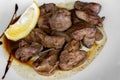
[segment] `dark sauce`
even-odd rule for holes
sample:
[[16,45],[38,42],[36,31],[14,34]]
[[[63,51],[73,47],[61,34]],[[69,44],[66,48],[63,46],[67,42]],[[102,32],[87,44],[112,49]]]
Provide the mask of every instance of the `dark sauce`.
[[[10,51],[8,62],[7,60],[7,64],[5,70],[5,71],[2,77],[2,80],[4,79],[9,69],[13,59],[12,56],[12,54],[10,50],[8,49],[10,49],[9,46],[9,42],[6,43],[5,41],[6,45],[6,46],[5,50],[6,48],[9,53]],[[15,9],[14,13],[10,22],[5,30],[8,28],[9,28],[9,26],[15,22],[14,18],[15,18],[18,8],[18,6],[19,5],[15,4]],[[4,33],[3,32],[1,36],[0,37],[0,38],[3,37],[4,37]],[[4,41],[4,40],[3,39],[3,41]],[[1,44],[2,44],[2,43],[1,42]],[[8,44],[8,45],[7,46],[7,44]]]
[[12,57],[11,59],[12,55],[10,55],[8,60],[7,63],[4,74],[2,77],[2,79],[4,79],[10,67],[12,61]]
[[0,46],[2,44],[1,40],[0,42]]

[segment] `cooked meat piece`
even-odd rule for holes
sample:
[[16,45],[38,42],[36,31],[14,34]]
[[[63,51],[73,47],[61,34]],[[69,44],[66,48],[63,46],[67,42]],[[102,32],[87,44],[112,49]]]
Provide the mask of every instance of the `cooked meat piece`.
[[80,30],[77,30],[74,32],[72,34],[73,39],[78,40],[78,41],[83,39],[86,33],[86,30],[84,29]]
[[72,9],[71,11],[70,9],[71,15],[72,24],[74,25],[74,24],[82,22],[82,20],[77,17],[75,13],[75,9]]
[[92,38],[84,37],[83,41],[83,45],[88,48],[91,48],[93,45],[95,41],[95,38]]
[[44,47],[51,48],[57,48],[55,49],[59,48],[63,48],[62,47],[65,42],[65,37],[59,36],[49,36],[45,34],[42,30],[41,28],[40,32],[38,28],[36,31],[37,32],[35,32],[39,39],[40,39],[41,43]]
[[98,14],[99,13],[101,9],[101,5],[98,3],[90,2],[92,3],[89,3],[85,6],[83,8],[84,10],[87,9],[85,10],[89,9],[94,12]]
[[78,1],[76,1],[74,5],[75,10],[76,9],[80,9],[79,10],[83,8],[85,7],[83,6],[85,6],[89,3]]
[[94,13],[90,10],[76,10],[75,12],[78,18],[79,18],[86,21],[87,22],[93,25],[103,26],[102,25],[102,20],[103,22],[102,18],[101,18],[95,13]]
[[26,45],[22,47],[20,47],[16,50],[15,55],[16,58],[23,62],[26,62],[30,60],[33,56],[37,54],[41,51],[42,51],[43,47],[41,44],[34,42],[33,41],[31,45]]
[[65,45],[64,49],[70,51],[72,51],[79,50],[81,46],[80,45],[80,41],[73,40],[69,42]]
[[65,42],[65,37],[59,36],[48,36],[41,28],[37,28],[33,30],[25,39],[26,41],[30,41],[30,42],[34,41],[40,43],[45,47],[50,48],[62,48],[62,47]]
[[39,48],[39,52],[41,52],[43,49],[43,45],[40,44],[36,42],[32,42],[30,46],[35,48]]
[[36,29],[33,29],[28,36],[24,38],[24,40],[30,43],[33,42],[39,42],[39,40],[37,36],[35,34]]
[[95,37],[96,29],[95,27],[91,27],[93,26],[87,23],[88,22],[83,21],[83,22],[75,24],[69,29],[66,33],[72,37],[73,39],[78,40],[78,41],[83,39],[84,37],[85,36],[86,36],[90,38]]
[[103,39],[103,35],[101,31],[98,29],[96,29],[95,40],[97,41],[101,41],[99,40]]
[[76,31],[72,33],[72,37],[76,40],[81,40],[85,37],[83,36],[86,36],[90,38],[95,37],[96,28],[83,28],[85,29],[77,30]]
[[50,26],[52,30],[60,31],[64,31],[70,27],[71,27],[72,24],[71,19],[71,14],[67,9],[61,8],[55,12],[49,20]]
[[48,36],[47,35],[41,28],[36,29],[38,28],[34,29],[34,32],[38,39],[41,40],[41,39],[46,37],[44,36]]
[[30,44],[28,42],[24,40],[20,40],[19,45],[19,49],[20,47],[24,47],[25,46]]
[[49,27],[40,27],[40,29],[41,29],[48,35],[50,35],[52,31]]
[[36,28],[32,30],[28,36],[24,38],[26,41],[31,43],[32,42],[36,42],[41,43],[41,38],[45,38],[43,37],[47,35],[41,28]]
[[45,38],[42,38],[42,43],[44,47],[50,48],[54,48],[59,49],[57,48],[62,48],[63,44],[64,46],[65,41],[65,37],[57,36],[45,36]]
[[51,15],[51,13],[47,13],[49,14],[44,14],[44,15],[39,17],[38,23],[38,27],[41,28],[41,27],[47,29],[49,29],[49,23],[48,22]]
[[29,35],[24,38],[25,40],[31,43],[32,42],[36,42],[36,38],[37,38],[34,32],[34,28],[29,34]]
[[92,28],[96,26],[90,24],[85,21],[81,20],[81,22],[79,22],[75,24],[74,24],[66,31],[65,32],[65,33],[70,34],[75,31],[78,30],[85,28]]
[[76,1],[74,5],[74,8],[80,10],[88,10],[88,9],[92,11],[93,11],[93,12],[98,14],[99,13],[101,9],[101,5],[98,3],[93,2],[89,3],[78,1]]
[[[41,53],[44,54],[38,58],[33,64],[33,67],[39,74],[48,76],[52,75],[55,71],[55,70],[58,65],[58,56],[59,50],[52,50],[45,53]],[[47,53],[47,54],[46,55],[46,53]]]
[[75,24],[80,22],[81,20],[79,18],[75,17],[72,18],[72,23]]
[[65,32],[57,31],[52,31],[51,34],[53,36],[58,36],[65,37],[65,41],[67,42],[71,41],[71,37],[66,34]]
[[57,9],[56,5],[53,3],[49,3],[47,4],[43,4],[41,7],[40,5],[41,15],[42,16],[47,13],[54,13]]
[[79,18],[86,21],[91,24],[94,25],[102,26],[102,22],[103,22],[102,18],[99,17],[98,14],[99,13],[101,9],[101,5],[100,4],[91,2],[92,3],[87,3],[79,1],[76,1],[74,5],[75,10],[76,8],[75,12],[78,18]]
[[43,33],[45,32],[40,31],[39,33],[39,30],[35,32],[38,37],[40,38],[41,42],[41,43],[44,47],[51,48],[57,48],[55,49],[59,48],[63,48],[62,47],[65,42],[65,37],[59,36],[49,36],[45,34]]
[[65,70],[70,70],[82,64],[85,60],[87,56],[87,52],[86,52],[82,50],[71,51],[69,52],[68,50],[64,50],[64,52],[63,50],[60,56],[60,60],[59,65],[60,69]]
[[87,28],[85,29],[86,31],[86,37],[91,38],[95,37],[96,29],[95,27],[91,28]]
[[82,65],[82,63],[85,59],[87,55],[87,52],[86,52],[82,50],[80,50],[80,42],[75,40],[70,41],[72,42],[67,43],[65,47],[64,48],[64,49],[61,53],[59,59],[59,65],[60,69],[65,70],[70,70],[80,65],[81,63]]

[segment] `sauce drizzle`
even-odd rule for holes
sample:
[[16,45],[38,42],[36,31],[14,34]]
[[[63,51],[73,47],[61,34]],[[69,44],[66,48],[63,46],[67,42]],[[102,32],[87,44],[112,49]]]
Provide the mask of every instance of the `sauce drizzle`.
[[10,67],[12,60],[12,55],[10,54],[9,58],[7,62],[7,63],[4,74],[2,77],[2,80],[4,79]]
[[2,44],[1,40],[0,42],[0,46]]
[[[6,31],[13,22],[14,17],[16,17],[16,14],[18,10],[18,4],[15,4],[15,10],[11,19],[7,27],[4,31]],[[4,32],[3,32],[0,37],[1,38],[4,34]]]
[[[9,58],[7,62],[7,63],[4,74],[2,77],[2,80],[4,79],[9,69],[13,59],[12,58],[12,53],[10,53]],[[14,13],[10,22],[5,30],[9,27],[9,24],[10,26],[13,22],[13,20],[16,16],[16,14],[18,10],[18,6],[19,5],[15,4],[15,9]],[[4,31],[0,37],[0,38],[4,35]],[[1,42],[0,41],[0,43],[1,43]]]

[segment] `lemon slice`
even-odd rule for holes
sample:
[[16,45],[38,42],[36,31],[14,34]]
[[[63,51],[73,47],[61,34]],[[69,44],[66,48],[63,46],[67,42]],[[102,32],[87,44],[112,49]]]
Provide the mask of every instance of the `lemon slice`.
[[35,28],[37,22],[40,14],[40,10],[38,4],[34,1],[32,5],[26,9],[26,10],[21,16],[17,22],[11,25],[10,26],[5,32],[6,37],[10,40],[15,41],[19,40],[25,37],[30,33],[33,28]]

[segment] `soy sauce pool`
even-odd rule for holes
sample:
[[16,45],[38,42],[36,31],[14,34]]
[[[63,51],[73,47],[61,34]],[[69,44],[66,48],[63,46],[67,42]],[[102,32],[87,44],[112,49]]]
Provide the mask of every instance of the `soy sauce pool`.
[[15,51],[18,49],[19,45],[19,41],[13,42],[15,41],[8,40],[6,36],[4,34],[2,38],[3,40],[3,46],[7,54],[7,55],[11,55],[13,59],[22,64],[30,66],[30,62],[29,61],[25,63],[21,62],[20,60],[16,59],[15,55]]
[[15,52],[19,45],[19,43],[18,45],[19,41],[15,42],[12,41],[7,39],[5,35],[3,35],[2,37],[2,41],[3,45],[2,43],[4,49],[6,52],[7,56],[9,56],[8,61],[7,59],[7,64],[5,68],[5,71],[2,77],[2,80],[4,79],[11,65],[13,60],[15,60],[19,63],[23,65],[29,66],[33,65],[31,63],[33,62],[28,61],[30,62],[24,63],[15,58]]

